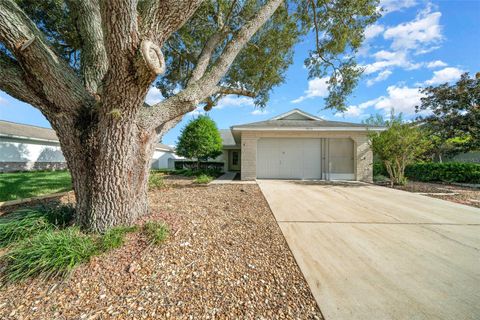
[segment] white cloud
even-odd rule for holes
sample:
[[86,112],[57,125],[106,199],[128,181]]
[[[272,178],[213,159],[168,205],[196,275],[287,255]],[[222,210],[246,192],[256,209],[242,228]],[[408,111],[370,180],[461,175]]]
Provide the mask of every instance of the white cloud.
[[441,84],[459,79],[461,75],[464,71],[460,69],[453,67],[449,67],[436,71],[434,71],[433,76],[430,80],[425,81],[425,84],[430,85]]
[[417,0],[381,0],[380,3],[379,7],[383,9],[383,13],[384,15],[389,13],[407,8],[414,6],[417,4]]
[[400,24],[394,27],[387,28],[387,29],[384,33],[384,38],[388,40],[392,40],[391,48],[395,50],[417,50],[415,51],[425,50],[426,46],[431,47],[431,45],[440,42],[443,38],[441,31],[440,21],[441,13],[439,12],[429,12],[431,8],[427,8],[427,10],[423,11],[412,21]]
[[224,97],[223,97],[215,107],[215,108],[220,109],[227,107],[239,107],[250,106],[254,106],[254,101],[252,98],[240,96],[228,95]]
[[395,113],[403,113],[406,115],[411,115],[415,114],[415,106],[420,104],[420,100],[423,95],[418,88],[410,88],[406,86],[389,86],[387,89],[388,96],[383,96],[379,98],[374,104],[375,109],[380,110],[384,110],[385,114],[389,114],[391,109],[395,109]]
[[432,61],[428,63],[427,64],[427,68],[433,69],[434,68],[442,67],[446,67],[448,64],[440,60],[435,60],[437,61]]
[[407,57],[407,53],[404,51],[391,51],[381,50],[373,55],[376,61],[372,63],[362,66],[365,68],[364,72],[366,75],[378,72],[390,67],[398,67],[406,69],[411,70],[419,68],[422,64],[414,63],[410,62]]
[[385,70],[381,72],[376,76],[376,77],[367,81],[367,86],[371,86],[376,83],[382,81],[386,80],[392,73],[393,72],[389,70]]
[[328,85],[327,81],[329,80],[329,77],[325,77],[321,78],[317,78],[313,79],[308,82],[308,88],[305,92],[304,91],[305,95],[291,101],[293,103],[299,103],[305,100],[306,99],[317,97],[326,97],[328,94]]
[[383,25],[375,24],[374,25],[370,25],[366,28],[365,29],[364,33],[365,37],[366,42],[367,41],[374,38],[383,32],[385,28]]
[[256,109],[252,111],[251,114],[254,115],[265,115],[269,113],[266,109]]
[[423,95],[418,88],[412,88],[405,86],[389,86],[387,89],[387,95],[383,95],[379,97],[362,103],[358,105],[349,106],[345,112],[341,113],[340,112],[335,114],[336,117],[348,117],[353,118],[357,117],[364,118],[370,114],[364,111],[369,108],[372,107],[377,110],[383,110],[385,115],[389,115],[392,109],[394,109],[396,114],[401,113],[405,115],[415,115],[415,106],[420,104],[420,100],[423,96]]
[[364,111],[366,109],[373,106],[380,101],[383,97],[380,97],[375,99],[369,100],[358,105],[353,105],[348,107],[346,111],[342,112],[339,112],[334,115],[337,117],[349,117],[347,118],[363,117],[365,116]]
[[159,89],[155,87],[151,87],[148,92],[146,98],[145,102],[151,105],[159,102],[163,100],[164,98]]

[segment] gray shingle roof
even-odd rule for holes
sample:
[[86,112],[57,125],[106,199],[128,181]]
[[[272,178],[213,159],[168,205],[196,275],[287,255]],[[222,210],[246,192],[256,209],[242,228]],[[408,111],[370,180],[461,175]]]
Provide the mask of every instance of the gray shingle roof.
[[223,146],[235,146],[236,144],[234,138],[230,129],[220,129],[219,131],[223,142]]
[[267,120],[263,121],[233,126],[232,128],[234,129],[239,127],[244,128],[278,128],[276,127],[285,128],[319,128],[323,127],[328,128],[353,128],[351,127],[365,128],[368,126],[364,124],[346,122],[334,121],[322,120],[318,121],[306,120]]
[[[47,140],[54,141],[58,141],[58,137],[53,129],[36,126],[17,123],[8,121],[0,120],[0,136],[9,137],[18,137],[28,139]],[[157,143],[155,147],[168,150],[173,151],[173,148],[167,145],[161,143]]]

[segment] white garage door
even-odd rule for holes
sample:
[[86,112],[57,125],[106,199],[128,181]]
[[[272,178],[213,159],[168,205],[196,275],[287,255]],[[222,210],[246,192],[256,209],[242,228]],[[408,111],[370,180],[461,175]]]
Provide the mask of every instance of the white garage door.
[[316,179],[339,180],[355,180],[354,167],[354,150],[353,140],[346,138],[297,139],[295,138],[260,138],[257,144],[257,178],[286,179]]
[[355,176],[354,171],[354,164],[353,141],[347,138],[334,138],[330,139],[326,139],[328,146],[328,151],[326,151],[326,159],[328,159],[328,172],[326,176],[329,180],[354,180]]
[[264,178],[291,179],[321,179],[321,139],[290,139],[284,138],[280,139],[270,138],[263,138],[258,140],[257,149],[257,178]]

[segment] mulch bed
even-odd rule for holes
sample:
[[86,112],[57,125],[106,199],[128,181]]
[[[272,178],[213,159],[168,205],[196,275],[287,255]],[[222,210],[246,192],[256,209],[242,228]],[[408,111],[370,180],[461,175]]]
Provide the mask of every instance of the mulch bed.
[[150,196],[152,215],[142,220],[164,220],[171,226],[171,234],[166,242],[159,247],[147,245],[137,233],[129,235],[126,245],[108,254],[103,255],[76,269],[68,279],[43,281],[33,280],[0,288],[0,319],[217,319],[221,318],[238,319],[322,319],[321,314],[305,280],[299,269],[263,196],[257,185],[220,185],[194,186],[189,179],[176,177],[175,180],[168,179],[166,188],[151,191]]
[[[418,193],[423,193],[428,196],[462,204],[480,208],[480,189],[476,188],[472,188],[446,184],[436,183],[428,183],[422,182],[410,181],[404,186],[394,186],[394,188],[406,191]],[[390,186],[384,183],[378,185]]]

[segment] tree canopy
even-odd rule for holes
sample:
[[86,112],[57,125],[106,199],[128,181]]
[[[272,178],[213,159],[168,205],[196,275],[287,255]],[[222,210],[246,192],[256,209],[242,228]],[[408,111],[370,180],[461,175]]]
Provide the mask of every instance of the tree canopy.
[[[285,72],[292,61],[294,45],[308,35],[313,37],[315,45],[305,61],[311,77],[329,77],[330,96],[326,100],[326,107],[341,110],[346,108],[346,98],[355,85],[361,70],[355,63],[354,57],[364,37],[364,28],[378,18],[378,0],[163,0],[44,0],[0,0],[0,90],[39,109],[55,130],[72,176],[79,224],[89,229],[103,231],[112,225],[129,224],[148,211],[147,186],[150,165],[155,143],[187,113],[200,106],[208,110],[216,105],[223,96],[231,94],[252,97],[257,105],[264,106],[272,89],[285,80]],[[150,106],[144,101],[151,86],[156,85],[164,96],[163,100]]]
[[391,185],[396,184],[406,184],[406,179],[404,173],[406,166],[421,157],[429,147],[430,143],[423,135],[421,130],[416,125],[402,122],[401,118],[391,117],[393,118],[386,122],[387,130],[379,132],[372,130],[369,134],[373,153],[382,163],[389,174]]
[[456,83],[451,85],[447,83],[436,86],[429,86],[421,91],[425,95],[421,100],[421,104],[415,108],[419,114],[426,112],[427,114],[423,116],[420,115],[417,120],[421,122],[425,133],[428,134],[435,146],[436,154],[454,155],[463,152],[480,149],[480,73],[476,73],[475,77],[470,77],[468,73],[464,73]]
[[196,118],[191,120],[182,130],[176,147],[176,153],[181,156],[191,159],[206,160],[219,156],[222,152],[222,140],[218,129],[215,122],[209,117],[205,115],[201,115]]

